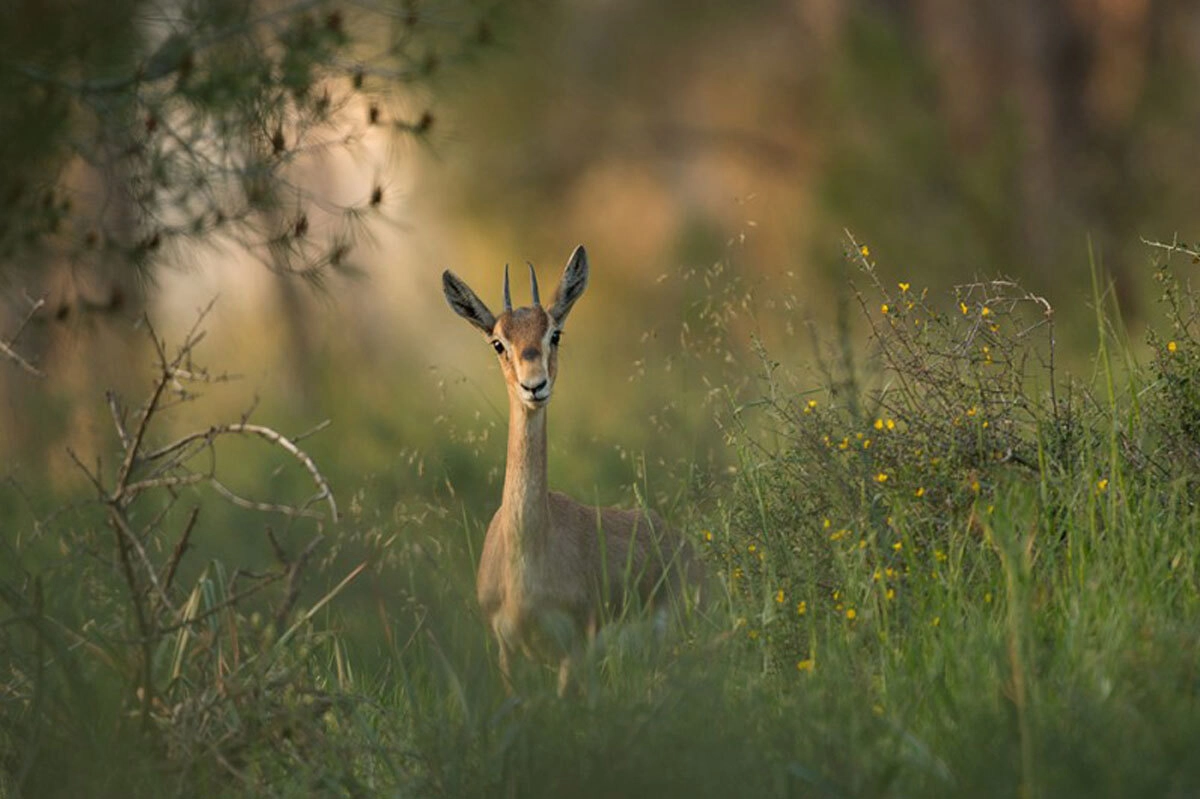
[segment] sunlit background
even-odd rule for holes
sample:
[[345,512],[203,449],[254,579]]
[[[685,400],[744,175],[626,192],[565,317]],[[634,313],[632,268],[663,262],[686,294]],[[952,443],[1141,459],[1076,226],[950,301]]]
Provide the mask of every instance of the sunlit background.
[[[513,5],[490,13],[480,47],[436,67],[419,86],[373,75],[344,106],[334,128],[354,130],[380,101],[389,119],[422,120],[417,136],[369,128],[355,143],[297,163],[292,178],[331,206],[372,201],[348,255],[359,276],[336,276],[319,287],[269,271],[236,247],[179,247],[148,280],[88,270],[68,257],[10,281],[10,295],[49,298],[24,341],[46,379],[5,368],[0,448],[13,466],[65,486],[80,480],[65,447],[94,455],[112,435],[103,390],[137,393],[151,352],[136,322],[144,307],[160,333],[177,338],[214,297],[202,353],[213,370],[242,376],[213,390],[178,421],[189,425],[246,411],[299,430],[331,418],[327,454],[345,492],[372,478],[402,488],[417,479],[494,487],[500,473],[505,395],[493,357],[479,335],[450,312],[441,297],[440,273],[450,267],[496,305],[504,264],[535,263],[547,293],[576,243],[587,245],[594,273],[587,294],[570,320],[552,417],[554,481],[579,494],[617,500],[646,475],[641,463],[699,462],[719,471],[722,439],[713,418],[716,387],[747,385],[761,368],[754,343],[785,364],[807,364],[853,308],[847,231],[868,248],[885,281],[907,281],[938,296],[977,276],[1011,275],[1053,303],[1064,347],[1087,353],[1094,333],[1089,306],[1093,271],[1113,292],[1134,334],[1156,310],[1143,239],[1194,238],[1200,189],[1191,167],[1200,131],[1200,13],[1193,4],[1131,0],[831,2],[612,2]],[[100,294],[124,280],[136,284],[115,314],[52,313],[63,296]],[[433,10],[421,24],[466,24]],[[529,297],[522,269],[517,269],[517,302]],[[667,502],[682,489],[659,486]]]

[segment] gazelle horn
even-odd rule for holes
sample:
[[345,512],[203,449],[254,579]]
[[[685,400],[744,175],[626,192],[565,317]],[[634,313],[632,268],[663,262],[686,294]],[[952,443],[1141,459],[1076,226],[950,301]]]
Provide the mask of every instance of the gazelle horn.
[[512,307],[509,282],[509,273],[508,266],[506,263],[503,290],[504,310],[510,312],[512,311]]
[[531,262],[527,262],[529,267],[532,291],[532,302],[535,307],[540,306],[540,302],[538,284],[535,270]]

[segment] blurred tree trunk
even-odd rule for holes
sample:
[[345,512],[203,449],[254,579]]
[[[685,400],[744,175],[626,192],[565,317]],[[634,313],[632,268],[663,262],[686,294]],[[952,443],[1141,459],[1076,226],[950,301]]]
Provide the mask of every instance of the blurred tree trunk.
[[[126,188],[126,175],[116,156],[100,160],[95,167],[79,162],[72,164],[63,182],[76,203],[87,205],[72,216],[82,227],[66,231],[36,256],[38,263],[11,276],[0,332],[6,337],[22,323],[31,299],[44,301],[23,332],[17,346],[20,355],[38,366],[45,376],[38,379],[6,362],[0,370],[0,424],[6,432],[0,449],[3,454],[44,460],[52,477],[60,480],[75,467],[69,464],[65,449],[67,442],[86,463],[102,444],[95,436],[108,426],[98,416],[108,413],[97,400],[103,388],[121,389],[133,378],[128,369],[137,334],[130,323],[144,310],[145,295],[137,273],[128,266],[123,254],[136,234],[134,210]],[[31,382],[43,384],[33,392]]]
[[1124,314],[1136,317],[1140,309],[1130,265],[1122,255],[1122,246],[1135,236],[1138,175],[1130,159],[1135,112],[1144,91],[1153,30],[1162,24],[1165,4],[1152,4],[1147,0],[998,0],[968,5],[953,0],[912,0],[911,11],[925,51],[939,82],[945,123],[963,158],[985,139],[1012,100],[1018,113],[1022,137],[1018,179],[1019,217],[1023,255],[1034,263],[1050,267],[1062,253],[1055,250],[1063,229],[1083,225],[1098,245]]

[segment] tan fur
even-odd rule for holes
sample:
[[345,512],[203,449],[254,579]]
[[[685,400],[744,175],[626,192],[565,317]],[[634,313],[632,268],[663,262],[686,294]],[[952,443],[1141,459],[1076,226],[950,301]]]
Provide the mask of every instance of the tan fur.
[[[681,596],[686,585],[698,576],[699,565],[686,542],[652,512],[588,506],[547,488],[547,406],[557,373],[557,347],[551,343],[551,334],[560,327],[574,299],[563,305],[556,299],[569,294],[567,280],[581,247],[571,261],[550,313],[537,306],[507,311],[493,321],[489,338],[504,345],[500,360],[508,390],[510,410],[506,470],[501,504],[489,525],[477,575],[477,600],[499,644],[499,666],[510,691],[511,656],[516,651],[532,659],[559,663],[559,693],[568,689],[572,666],[605,619],[619,616],[628,606],[656,607]],[[458,310],[466,293],[481,309],[482,319],[492,321],[490,313],[462,283],[461,294],[447,296],[454,308],[487,333],[473,311]],[[586,254],[581,279],[586,284]]]

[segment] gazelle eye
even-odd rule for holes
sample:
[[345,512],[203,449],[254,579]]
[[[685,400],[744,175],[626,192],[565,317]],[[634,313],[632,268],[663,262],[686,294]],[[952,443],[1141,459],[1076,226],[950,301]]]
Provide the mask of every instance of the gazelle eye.
[[561,330],[555,330],[552,334],[550,338],[550,343],[555,346],[559,344],[561,337]]
[[497,339],[492,341],[491,344],[498,355],[503,355],[505,351],[505,346],[501,341]]

